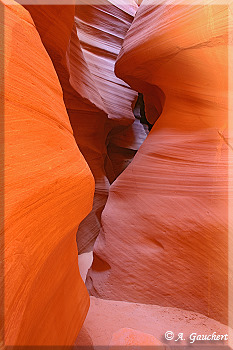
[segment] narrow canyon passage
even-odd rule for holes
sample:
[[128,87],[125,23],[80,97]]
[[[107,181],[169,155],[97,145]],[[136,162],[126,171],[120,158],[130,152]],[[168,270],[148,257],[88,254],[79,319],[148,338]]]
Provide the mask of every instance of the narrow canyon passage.
[[227,5],[213,5],[210,1],[205,5],[183,4],[174,0],[156,4],[148,0],[103,0],[99,2],[64,5],[21,5],[13,0],[0,0],[4,8],[5,42],[5,96],[6,154],[5,168],[7,205],[5,216],[5,341],[7,345],[87,346],[144,345],[160,345],[165,349],[176,344],[174,339],[169,343],[164,335],[170,329],[176,334],[182,331],[187,340],[192,332],[203,334],[228,334],[229,297],[228,293],[229,231],[228,214],[230,141],[228,131],[228,25],[231,14]]

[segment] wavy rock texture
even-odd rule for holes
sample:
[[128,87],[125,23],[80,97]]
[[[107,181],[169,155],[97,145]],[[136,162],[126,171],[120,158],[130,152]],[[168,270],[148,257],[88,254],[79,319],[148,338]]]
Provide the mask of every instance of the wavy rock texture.
[[79,250],[79,253],[90,250],[99,231],[100,223],[99,225],[100,216],[107,199],[109,183],[105,173],[104,166],[106,151],[105,141],[108,133],[107,122],[107,115],[104,104],[96,86],[94,79],[86,63],[75,28],[74,23],[75,6],[49,6],[45,5],[41,6],[26,6],[32,16],[43,43],[53,63],[60,81],[63,91],[64,100],[70,120],[76,142],[85,158],[95,178],[96,187],[93,208],[91,212],[80,225],[77,237]]
[[[116,177],[127,166],[146,137],[144,130],[141,124],[137,127],[131,125],[134,120],[132,109],[133,102],[136,98],[136,93],[125,83],[114,75],[114,67],[115,61],[122,45],[123,39],[133,19],[134,14],[137,7],[136,3],[132,0],[130,7],[127,1],[123,7],[105,0],[101,5],[89,6],[26,6],[32,16],[42,40],[53,62],[63,90],[65,104],[71,123],[76,141],[94,176],[96,185],[93,210],[81,224],[78,231],[77,238],[79,253],[90,251],[100,230],[100,216],[107,200],[109,185]],[[111,156],[111,148],[117,149],[112,134],[126,133],[128,134],[128,140],[120,145],[121,156]],[[106,143],[110,145],[107,155]],[[135,141],[139,134],[139,141]],[[75,13],[75,25],[73,25],[74,19]]]
[[106,142],[108,146],[107,150],[108,156],[111,162],[106,163],[105,167],[108,178],[111,183],[126,168],[145,139],[146,134],[141,124],[136,122],[132,111],[137,95],[125,82],[116,77],[114,70],[115,61],[120,51],[125,36],[133,20],[136,11],[138,7],[134,0],[116,1],[112,1],[102,0],[100,4],[76,6],[75,22],[78,34],[86,61],[95,79],[96,84],[106,107],[108,115],[109,134]]
[[132,109],[132,104],[136,96],[136,94],[126,83],[115,76],[114,71],[114,67],[116,59],[119,53],[125,36],[133,20],[133,16],[137,7],[136,3],[132,0],[131,1],[135,8],[133,12],[128,5],[124,10],[120,8],[116,0],[115,5],[109,1],[105,0],[99,5],[84,5],[76,6],[75,21],[79,38],[83,49],[84,56],[92,73],[95,78],[96,84],[106,107],[109,118],[116,121],[124,125],[130,125],[134,120]]
[[149,135],[132,162],[128,167],[111,186],[108,200],[102,215],[102,230],[95,244],[93,265],[87,277],[88,287],[92,295],[108,299],[120,300],[176,307],[201,313],[222,322],[227,323],[228,303],[228,204],[228,145],[227,141],[228,75],[227,49],[228,39],[228,10],[226,5],[216,6],[190,6],[179,5],[179,1],[162,2],[160,6],[144,0],[140,6],[134,21],[127,34],[116,64],[116,74],[134,88],[143,93],[146,106],[146,112],[150,122],[162,112]]
[[[89,296],[79,273],[78,264],[78,255],[75,237],[78,225],[91,210],[94,190],[94,182],[89,168],[76,144],[63,100],[62,91],[52,63],[43,45],[29,13],[22,6],[8,0],[4,7],[5,33],[5,197],[6,204],[5,211],[5,345],[72,345],[85,318],[89,305]],[[56,47],[66,47],[67,38],[59,36],[60,40]]]
[[[95,146],[101,150],[99,162],[94,156],[91,160],[90,167],[94,170],[91,165],[96,164],[94,175],[97,173],[96,180],[96,192],[93,211],[95,211],[96,225],[87,222],[91,216],[83,222],[77,236],[79,251],[81,252],[93,249],[93,244],[100,230],[100,220],[101,214],[107,199],[110,179],[111,183],[116,177],[111,159],[107,154],[106,144],[110,142],[106,140],[108,134],[115,126],[121,123],[128,125],[132,123],[134,119],[131,106],[132,102],[136,95],[126,84],[115,76],[114,71],[114,64],[121,47],[124,37],[134,17],[108,1],[104,1],[99,5],[84,5],[76,6],[75,13],[75,26],[81,45],[84,57],[86,61],[102,99],[107,115],[107,121],[101,125],[94,114],[90,124],[90,119],[88,115],[86,117],[90,129],[92,127],[92,133],[87,138],[89,147],[89,142],[90,136],[95,142]],[[88,244],[89,240],[93,240]]]

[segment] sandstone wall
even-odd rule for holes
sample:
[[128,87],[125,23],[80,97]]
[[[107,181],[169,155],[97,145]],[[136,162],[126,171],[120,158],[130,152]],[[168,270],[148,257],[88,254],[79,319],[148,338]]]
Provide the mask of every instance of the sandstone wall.
[[228,306],[228,156],[229,147],[227,141],[228,133],[228,7],[224,5],[218,6],[208,6],[192,5],[191,0],[187,6],[174,1],[162,1],[159,6],[148,1],[144,0],[140,6],[134,21],[127,34],[115,67],[116,74],[123,79],[134,89],[144,94],[147,115],[152,122],[153,116],[160,116],[146,140],[130,165],[117,179],[111,187],[107,204],[102,215],[102,231],[96,242],[94,249],[94,262],[88,276],[88,287],[92,295],[107,299],[122,300],[167,306],[177,307],[202,313],[221,322],[227,322]]
[[[79,273],[78,262],[78,254],[75,237],[78,225],[91,210],[94,190],[94,180],[89,168],[77,146],[63,100],[63,94],[53,65],[43,45],[30,15],[21,5],[9,1],[4,5],[5,45],[4,55],[5,61],[5,112],[4,116],[5,140],[5,256],[5,345],[72,345],[82,325],[89,307],[89,296]],[[61,46],[66,45],[67,40],[63,38]]]

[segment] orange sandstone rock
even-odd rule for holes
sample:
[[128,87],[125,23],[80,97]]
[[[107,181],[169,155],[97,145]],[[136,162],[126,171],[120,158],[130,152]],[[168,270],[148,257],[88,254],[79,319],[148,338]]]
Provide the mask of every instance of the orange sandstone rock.
[[111,187],[108,200],[102,215],[102,229],[94,248],[94,263],[88,275],[88,287],[91,294],[102,298],[177,307],[201,313],[222,322],[227,323],[228,305],[228,145],[227,139],[228,97],[228,8],[224,5],[192,5],[191,0],[186,6],[172,1],[164,1],[159,5],[144,0],[141,4],[134,21],[127,34],[116,64],[116,73],[132,87],[144,94],[147,115],[150,119],[162,112],[149,135],[132,162]]
[[114,65],[123,43],[123,40],[133,20],[137,7],[134,0],[120,2],[104,0],[100,4],[86,5],[76,5],[75,22],[78,34],[86,61],[91,72],[94,75],[96,84],[106,107],[108,118],[114,121],[118,124],[129,125],[133,123],[134,117],[132,110],[132,106],[137,94],[122,80],[116,77],[114,70]]
[[[85,158],[94,176],[96,185],[93,208],[91,212],[83,221],[79,227],[77,238],[79,253],[92,249],[94,241],[99,231],[100,226],[99,222],[100,216],[107,199],[109,183],[105,173],[104,166],[106,154],[106,148],[105,143],[108,130],[106,125],[107,117],[104,104],[96,85],[94,77],[90,71],[83,54],[74,24],[75,5],[55,6],[25,6],[30,12],[35,22],[37,30],[40,34],[43,43],[54,65],[62,87],[65,105],[68,113],[76,142]],[[44,28],[46,25],[46,32]]]
[[[100,229],[100,217],[108,196],[109,180],[112,182],[116,177],[129,163],[146,136],[141,124],[131,127],[134,120],[132,109],[136,94],[127,84],[115,76],[114,65],[125,35],[132,21],[137,5],[133,0],[121,4],[105,1],[97,6],[88,5],[72,6],[26,6],[32,16],[43,43],[51,58],[62,86],[65,103],[76,141],[94,176],[96,184],[94,202],[92,211],[83,221],[79,227],[77,238],[79,253],[91,250]],[[120,142],[127,132],[127,142]],[[120,156],[116,156],[116,149],[120,152]],[[118,138],[117,146],[115,139],[116,133]],[[75,9],[75,26],[74,24],[74,11]],[[108,151],[105,144],[109,144]],[[138,136],[140,141],[135,141]]]
[[29,13],[20,5],[8,1],[4,7],[5,25],[5,196],[6,205],[5,212],[5,345],[72,345],[85,318],[89,305],[89,297],[79,273],[78,264],[78,255],[75,238],[78,225],[91,210],[94,188],[94,182],[89,168],[76,144],[63,100],[62,91],[52,63],[43,45]]
[[105,167],[108,178],[111,183],[126,168],[145,139],[146,135],[142,125],[135,119],[132,111],[137,95],[124,81],[116,77],[114,70],[114,65],[123,43],[123,40],[133,20],[136,11],[138,7],[134,0],[116,1],[104,0],[97,4],[76,6],[75,21],[77,31],[86,61],[91,72],[95,78],[95,81],[102,98],[108,114],[108,133],[106,142],[107,146],[107,153],[111,162],[106,162]]

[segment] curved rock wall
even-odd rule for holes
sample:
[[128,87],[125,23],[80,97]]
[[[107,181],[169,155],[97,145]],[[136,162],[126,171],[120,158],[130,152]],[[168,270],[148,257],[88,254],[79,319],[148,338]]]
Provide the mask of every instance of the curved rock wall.
[[[78,264],[78,255],[75,237],[78,225],[91,210],[94,190],[94,181],[89,168],[76,144],[63,100],[62,91],[55,71],[29,13],[22,6],[8,0],[4,7],[5,35],[5,141],[5,294],[5,345],[72,345],[82,325],[89,307],[89,296],[79,273]],[[61,47],[66,46],[67,39],[61,40]]]
[[107,120],[107,115],[104,104],[97,88],[94,77],[91,73],[84,57],[74,23],[75,5],[50,6],[46,5],[37,6],[31,5],[26,7],[30,13],[34,21],[43,43],[52,61],[61,84],[65,104],[70,120],[76,142],[80,150],[84,156],[94,176],[96,185],[93,209],[80,225],[77,237],[79,253],[90,250],[99,231],[99,218],[107,199],[109,183],[104,170],[104,163],[106,155],[106,150],[105,141],[108,130],[106,126]]
[[[94,249],[94,263],[88,274],[87,285],[91,294],[104,299],[93,299],[94,307],[86,326],[94,340],[108,344],[113,333],[121,328],[128,328],[130,317],[135,328],[130,336],[134,338],[136,328],[144,333],[143,338],[155,336],[143,321],[151,309],[167,313],[165,307],[173,307],[169,322],[185,310],[193,311],[199,325],[203,314],[227,324],[228,304],[228,134],[228,8],[224,5],[201,6],[191,2],[185,5],[179,0],[165,0],[155,5],[149,0],[103,0],[96,5],[42,6],[21,6],[10,0],[4,2],[5,14],[5,198],[5,345],[72,345],[82,325],[89,306],[89,297],[78,270],[78,254],[75,237],[77,232],[79,253],[90,251],[98,234]],[[148,136],[139,120],[132,113],[137,97],[136,91],[142,94],[145,104],[145,112],[149,126],[154,125]],[[140,302],[143,310],[136,323],[132,311]],[[119,344],[119,337],[128,337],[124,330],[114,335],[114,344]],[[101,330],[97,324],[100,313],[106,317]],[[102,310],[109,308],[109,320]],[[120,311],[114,320],[114,307]],[[93,207],[94,183],[92,173],[95,180],[95,193]],[[164,335],[163,327],[156,333]],[[157,320],[153,310],[153,319]]]
[[144,0],[140,6],[134,21],[127,34],[116,64],[116,74],[134,88],[143,94],[150,123],[163,111],[143,145],[128,168],[119,176],[111,187],[108,200],[102,215],[102,230],[95,244],[93,265],[88,275],[88,287],[91,294],[102,298],[177,307],[201,313],[222,322],[227,322],[228,306],[228,163],[227,125],[228,111],[228,50],[228,9],[226,5],[210,6],[192,5],[191,1],[185,6],[176,1],[163,2],[158,6]]
[[[26,6],[32,16],[43,43],[51,58],[59,78],[63,91],[65,103],[76,141],[94,176],[96,185],[93,210],[84,220],[79,227],[77,238],[79,253],[91,250],[100,229],[100,217],[108,196],[109,182],[114,181],[117,175],[124,170],[146,137],[143,127],[139,124],[136,128],[130,126],[134,121],[132,106],[137,94],[125,83],[115,76],[114,69],[115,61],[122,45],[123,39],[130,26],[137,7],[136,3],[132,0],[129,5],[127,0],[120,6],[116,3],[105,0],[100,5],[54,6]],[[121,156],[115,154],[116,147]],[[126,136],[127,141],[119,142]],[[106,144],[110,145],[107,151]],[[116,146],[116,133],[118,140]],[[139,141],[135,140],[139,137]]]
[[146,135],[142,126],[134,117],[132,110],[138,94],[130,88],[124,81],[116,77],[114,70],[115,62],[122,46],[124,37],[129,29],[138,6],[134,0],[114,1],[103,0],[98,4],[76,6],[75,22],[78,34],[86,61],[90,70],[95,78],[96,83],[107,110],[108,116],[108,133],[106,142],[107,146],[107,161],[105,164],[106,174],[111,184],[121,172],[126,168],[145,139]]
[[136,94],[121,80],[116,77],[114,73],[114,64],[121,47],[123,39],[134,17],[127,13],[108,1],[104,1],[99,5],[76,5],[75,12],[75,28],[81,44],[83,54],[96,85],[97,90],[100,94],[108,118],[102,124],[97,119],[95,113],[90,116],[87,114],[85,119],[88,133],[84,136],[82,131],[80,136],[86,139],[87,146],[90,147],[90,138],[94,147],[100,150],[99,161],[94,153],[89,163],[96,180],[96,190],[93,210],[95,211],[95,223],[91,215],[84,220],[78,232],[77,237],[79,251],[81,252],[93,249],[94,242],[100,230],[100,217],[108,196],[109,182],[115,179],[115,175],[112,161],[107,152],[106,146],[109,142],[107,137],[111,130],[120,124],[131,125],[134,119],[131,106],[133,100]]
[[[136,96],[136,92],[131,89],[125,82],[116,77],[114,70],[115,61],[119,53],[125,36],[133,20],[137,5],[133,0],[129,1],[125,0],[126,6],[122,8],[117,1],[113,2],[107,0],[101,1],[100,5],[96,4],[92,5],[76,5],[75,22],[78,34],[82,47],[85,58],[90,70],[95,78],[96,84],[106,107],[109,119],[115,120],[117,124],[130,125],[134,120],[132,109],[132,104]],[[127,2],[135,6],[131,10]]]

